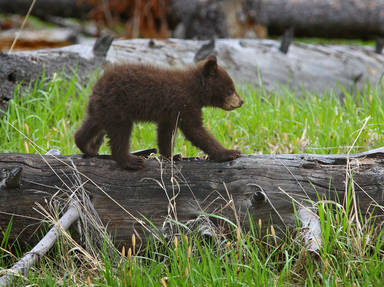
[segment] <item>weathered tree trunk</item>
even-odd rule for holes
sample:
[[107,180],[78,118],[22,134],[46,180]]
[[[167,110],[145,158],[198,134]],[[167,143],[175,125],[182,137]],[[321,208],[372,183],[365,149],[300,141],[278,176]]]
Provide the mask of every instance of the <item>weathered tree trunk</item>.
[[270,33],[280,35],[288,28],[293,27],[297,36],[312,37],[324,37],[359,38],[366,39],[384,35],[384,0],[359,1],[351,0],[303,0],[247,0],[245,5],[248,16],[252,18],[255,22],[267,26]]
[[[320,198],[343,200],[346,190],[346,182],[351,178],[345,173],[352,174],[357,201],[364,217],[373,202],[376,213],[383,214],[384,196],[383,166],[384,148],[349,156],[343,155],[245,155],[231,162],[220,163],[204,160],[184,160],[176,162],[172,165],[168,162],[160,162],[154,159],[146,161],[146,167],[139,171],[128,171],[118,168],[115,162],[106,156],[84,159],[80,156],[54,156],[26,154],[0,154],[1,185],[0,192],[0,226],[4,230],[13,215],[12,240],[22,232],[21,239],[27,238],[40,222],[41,217],[33,208],[36,202],[43,203],[57,192],[60,197],[65,197],[65,191],[74,190],[81,184],[74,174],[80,174],[83,183],[99,216],[120,243],[129,241],[134,230],[143,230],[140,224],[148,219],[157,227],[161,227],[168,214],[182,222],[194,218],[203,213],[212,213],[222,215],[234,222],[238,220],[246,227],[249,221],[248,212],[257,223],[261,219],[264,227],[272,220],[275,228],[295,225],[293,207],[310,206],[309,200],[316,202]],[[236,207],[236,217],[232,206]]]
[[[51,16],[69,17],[80,18],[85,18],[90,10],[90,7],[87,3],[87,1],[71,0],[37,0],[31,14],[38,16],[43,17],[48,15]],[[28,0],[15,0],[11,1],[7,0],[0,0],[0,11],[3,13],[11,13],[25,15],[31,5],[32,1]]]
[[[103,67],[106,62],[117,63],[143,63],[173,68],[194,65],[195,59],[202,58],[198,55],[213,53],[217,54],[221,65],[225,68],[238,84],[248,83],[252,85],[259,85],[261,80],[266,90],[279,89],[281,85],[287,85],[300,94],[303,88],[307,91],[322,92],[332,89],[338,91],[341,85],[348,91],[352,92],[356,89],[361,89],[368,80],[373,85],[379,82],[384,68],[384,55],[376,54],[373,48],[349,46],[298,44],[291,45],[287,54],[280,52],[280,42],[272,40],[226,39],[213,41],[207,46],[205,41],[182,40],[175,39],[161,40],[134,39],[128,40],[114,41],[108,52],[109,45],[104,45],[99,57],[96,49],[90,44],[75,45],[57,49],[20,52],[9,54],[0,54],[0,106],[12,98],[14,89],[21,80],[25,85],[31,80],[38,79],[44,69],[48,76],[64,70],[70,75],[74,69],[83,79],[88,79],[89,72]],[[103,57],[108,51],[107,57]]]
[[305,37],[328,37],[370,39],[384,35],[384,0],[361,1],[349,0],[251,0],[239,1],[227,0],[223,1],[175,0],[171,2],[170,23],[180,22],[174,32],[178,36],[186,38],[209,39],[213,37],[264,37],[268,34],[281,36],[288,28],[294,28],[296,36]]

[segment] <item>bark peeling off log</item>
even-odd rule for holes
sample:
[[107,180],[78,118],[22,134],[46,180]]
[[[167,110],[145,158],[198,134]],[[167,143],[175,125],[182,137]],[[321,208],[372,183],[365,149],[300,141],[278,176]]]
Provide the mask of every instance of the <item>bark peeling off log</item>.
[[[168,214],[169,202],[167,198],[171,198],[176,194],[175,206],[179,220],[184,222],[197,217],[203,212],[218,213],[235,222],[234,213],[228,203],[227,189],[235,203],[240,220],[247,226],[249,212],[256,222],[260,219],[265,223],[272,219],[275,226],[294,225],[293,198],[299,203],[306,199],[317,200],[317,195],[331,199],[344,197],[345,185],[345,164],[347,160],[345,155],[245,155],[235,161],[222,163],[200,160],[183,160],[175,163],[172,170],[169,163],[161,163],[156,160],[147,160],[144,170],[132,172],[119,169],[113,160],[97,158],[84,159],[80,156],[61,156],[57,157],[26,154],[0,154],[0,168],[9,168],[22,167],[21,189],[9,188],[0,193],[0,226],[5,229],[10,219],[10,214],[39,217],[30,207],[56,192],[58,188],[67,189],[63,182],[74,189],[71,179],[72,169],[64,164],[73,162],[79,171],[97,184],[123,207],[139,218],[143,215],[154,223],[157,227],[161,227],[165,218]],[[384,148],[370,152],[350,156],[350,166],[352,167],[358,201],[364,216],[372,201],[372,197],[378,205],[384,206]],[[100,217],[119,242],[129,241],[134,229],[140,229],[140,224],[114,203],[90,181],[82,175],[86,188],[90,193],[92,202]],[[33,222],[31,219],[15,217],[12,238]],[[376,208],[376,212],[382,214],[384,209]],[[51,170],[47,163],[56,171],[57,175]],[[172,188],[171,177],[176,184]]]

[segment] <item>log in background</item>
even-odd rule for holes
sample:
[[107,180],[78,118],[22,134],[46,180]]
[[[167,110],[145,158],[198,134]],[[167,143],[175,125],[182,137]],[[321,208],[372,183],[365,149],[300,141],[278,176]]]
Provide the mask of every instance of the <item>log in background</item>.
[[[343,155],[244,155],[235,161],[220,163],[204,160],[184,160],[175,162],[173,166],[167,162],[160,162],[154,159],[147,160],[145,169],[138,171],[127,171],[118,168],[115,162],[102,156],[83,160],[82,156],[59,156],[57,160],[52,156],[32,154],[0,154],[0,169],[3,173],[16,167],[22,167],[20,188],[3,188],[0,192],[0,225],[4,230],[13,214],[42,218],[33,208],[36,202],[44,203],[60,189],[67,190],[66,183],[72,190],[76,188],[74,172],[71,167],[73,162],[80,173],[88,177],[125,208],[141,219],[145,217],[152,221],[157,227],[161,227],[168,213],[169,203],[168,197],[172,199],[174,190],[176,198],[177,219],[182,222],[195,218],[203,212],[220,214],[235,222],[234,212],[228,204],[227,189],[235,204],[237,213],[244,227],[248,225],[248,212],[256,222],[261,219],[265,226],[272,220],[275,227],[283,229],[287,226],[294,226],[293,199],[304,204],[309,199],[316,201],[320,198],[343,200],[345,191],[346,169],[347,157]],[[373,202],[381,206],[376,208],[376,214],[383,216],[384,194],[384,148],[369,152],[350,156],[349,160],[358,201],[364,217]],[[96,210],[104,223],[108,225],[108,230],[114,234],[118,243],[128,243],[135,228],[140,230],[140,225],[85,177],[81,176],[82,180]],[[22,232],[20,239],[27,240],[40,221],[15,215],[11,238],[12,240]],[[172,188],[171,176],[175,183]],[[265,199],[261,193],[265,193]]]
[[[240,1],[228,0],[171,0],[168,11],[168,25],[170,30],[181,24],[185,30],[184,37],[189,38],[208,39],[212,37],[247,37],[246,29],[254,30],[253,24],[260,24],[266,27],[270,35],[281,35],[288,27],[293,27],[298,36],[308,37],[371,38],[384,36],[384,4],[383,0],[356,1],[352,0],[247,0]],[[79,18],[86,19],[92,18],[92,9],[97,5],[97,1],[61,0],[38,0],[35,5],[32,14],[44,19],[54,16]],[[31,0],[0,0],[0,11],[4,13],[17,13],[24,16],[31,5]],[[112,7],[112,15],[120,15]],[[141,1],[130,1],[132,6]],[[174,37],[178,33],[174,30],[172,32]],[[103,6],[104,12],[108,9]],[[120,13],[123,19],[124,13]]]

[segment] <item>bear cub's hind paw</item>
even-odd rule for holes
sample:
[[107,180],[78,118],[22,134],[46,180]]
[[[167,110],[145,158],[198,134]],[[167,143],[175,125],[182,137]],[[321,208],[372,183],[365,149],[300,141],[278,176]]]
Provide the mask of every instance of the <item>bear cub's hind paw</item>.
[[235,159],[241,156],[241,151],[235,150],[225,150],[212,156],[210,154],[209,159],[220,162],[230,161]]

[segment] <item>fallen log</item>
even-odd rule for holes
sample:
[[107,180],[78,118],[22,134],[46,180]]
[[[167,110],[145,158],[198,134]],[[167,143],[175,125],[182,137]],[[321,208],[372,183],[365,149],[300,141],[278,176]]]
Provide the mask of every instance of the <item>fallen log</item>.
[[[344,0],[276,0],[216,1],[205,1],[176,0],[171,1],[169,17],[171,26],[176,26],[174,33],[175,37],[204,39],[229,37],[234,38],[264,38],[268,35],[281,36],[288,28],[294,28],[296,36],[307,37],[373,39],[384,34],[383,0],[364,1]],[[178,23],[177,27],[174,22]]]
[[[297,210],[317,205],[319,199],[343,201],[350,180],[352,179],[357,201],[363,217],[368,216],[374,207],[376,215],[381,215],[376,222],[382,220],[384,201],[384,147],[364,153],[351,155],[315,155],[311,154],[283,155],[245,155],[231,162],[219,163],[207,160],[194,160],[186,159],[172,163],[151,159],[146,160],[146,167],[138,171],[128,171],[120,169],[107,155],[84,159],[81,155],[61,156],[30,154],[0,154],[0,226],[4,231],[13,216],[11,239],[29,240],[32,233],[40,223],[42,218],[33,208],[37,202],[43,205],[55,194],[61,197],[74,192],[82,185],[88,193],[92,203],[100,218],[119,243],[128,244],[134,232],[144,241],[144,235],[155,231],[146,221],[150,220],[157,228],[161,228],[166,218],[171,217],[181,222],[196,218],[202,214],[214,214],[223,216],[235,223],[240,222],[246,229],[250,218],[256,222],[261,221],[265,228],[272,222],[276,230],[295,226],[294,205]],[[312,219],[301,212],[304,227],[310,227]],[[315,251],[319,243],[315,241],[311,248]],[[80,176],[82,183],[74,179]],[[312,237],[317,237],[317,230]]]
[[280,35],[287,29],[291,27],[295,28],[295,35],[301,37],[324,37],[373,39],[377,36],[384,36],[384,28],[383,0],[360,1],[350,0],[283,0],[247,0],[244,6],[247,15],[255,22],[267,26],[269,34]]
[[[37,1],[32,11],[32,15],[35,15],[43,18],[48,15],[53,16],[84,18],[85,19],[91,8],[87,1],[69,0],[44,0],[42,1]],[[0,0],[0,10],[3,13],[12,13],[16,14],[25,15],[31,5],[31,1],[25,0],[18,0],[14,1]]]
[[37,50],[36,54],[32,52],[23,52],[4,54],[0,52],[0,111],[6,109],[9,101],[13,96],[15,88],[20,85],[21,89],[27,87],[30,83],[39,79],[44,74],[47,79],[54,77],[56,73],[60,73],[70,78],[75,72],[79,77],[79,81],[88,81],[91,72],[103,67],[106,63],[105,57],[113,39],[111,36],[105,36],[96,40],[93,46],[87,46],[87,57],[80,56],[79,53],[75,52],[58,49]]
[[18,36],[19,30],[13,29],[2,31],[0,31],[0,47],[1,51],[9,50],[14,40],[18,35],[17,41],[14,47],[15,50],[28,50],[32,49],[53,48],[61,47],[71,45],[77,43],[77,35],[75,31],[71,29],[61,28],[57,28],[55,29],[27,30],[27,29],[22,30]]

